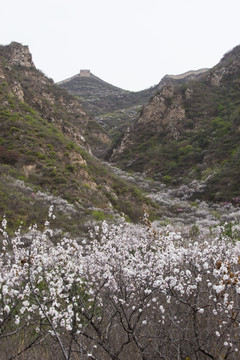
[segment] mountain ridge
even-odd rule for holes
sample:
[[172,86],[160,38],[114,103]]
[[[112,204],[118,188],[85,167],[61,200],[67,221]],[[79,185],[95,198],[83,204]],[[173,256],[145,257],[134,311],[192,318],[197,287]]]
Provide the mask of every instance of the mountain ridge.
[[[80,70],[81,71],[77,74],[65,79],[61,81],[56,82],[57,85],[61,85],[67,83],[68,83],[72,80],[80,78],[91,78],[101,82],[102,83],[106,84],[106,85],[116,89],[118,89],[125,92],[125,91],[129,92],[131,91],[125,90],[123,89],[114,85],[113,85],[106,81],[95,75],[89,70]],[[81,73],[82,71],[86,71],[89,72],[89,75],[81,75]]]

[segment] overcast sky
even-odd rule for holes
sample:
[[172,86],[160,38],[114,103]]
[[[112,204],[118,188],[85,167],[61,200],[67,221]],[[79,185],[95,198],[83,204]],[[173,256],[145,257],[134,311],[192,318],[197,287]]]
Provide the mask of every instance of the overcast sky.
[[165,74],[178,74],[191,70],[215,66],[227,51],[240,44],[240,0],[40,0],[1,0],[0,43],[4,45],[8,44],[13,40],[29,46],[35,66],[57,82],[79,73],[80,69],[90,69],[93,74],[112,84],[128,90],[141,90],[158,83]]

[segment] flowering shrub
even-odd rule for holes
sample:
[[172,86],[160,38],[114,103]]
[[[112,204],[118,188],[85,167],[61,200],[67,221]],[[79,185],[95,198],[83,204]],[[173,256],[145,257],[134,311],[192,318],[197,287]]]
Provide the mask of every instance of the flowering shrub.
[[[19,231],[14,238],[9,238],[6,229],[6,219],[2,223],[2,251],[0,259],[0,348],[2,339],[13,336],[30,327],[34,335],[25,345],[21,352],[50,338],[57,343],[64,359],[69,359],[78,354],[79,358],[102,359],[144,359],[214,359],[221,358],[236,359],[239,348],[240,243],[234,242],[220,228],[216,228],[206,240],[185,240],[180,233],[176,233],[165,228],[154,229],[146,217],[143,225],[121,224],[108,226],[106,222],[93,230],[87,238],[80,243],[64,237],[55,247],[51,242],[51,231],[47,221],[45,231],[41,233],[34,226],[25,236]],[[50,208],[50,219],[53,216]]]

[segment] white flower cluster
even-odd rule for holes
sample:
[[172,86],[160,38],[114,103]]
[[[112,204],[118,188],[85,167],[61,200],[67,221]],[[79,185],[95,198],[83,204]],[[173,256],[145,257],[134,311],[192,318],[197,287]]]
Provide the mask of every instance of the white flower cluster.
[[[52,335],[58,339],[62,330],[78,336],[85,337],[86,343],[90,339],[92,348],[88,348],[88,355],[93,353],[97,345],[106,350],[111,346],[115,347],[120,333],[124,341],[130,341],[129,333],[140,352],[147,348],[154,353],[155,349],[163,357],[167,358],[167,352],[181,346],[184,358],[190,355],[197,343],[200,350],[213,358],[221,349],[236,352],[240,331],[239,327],[240,261],[240,244],[231,242],[222,236],[215,236],[205,241],[186,243],[179,233],[155,229],[141,225],[122,224],[109,227],[106,221],[87,239],[80,244],[71,239],[64,238],[55,246],[48,240],[51,233],[48,228],[43,232],[39,232],[34,226],[30,231],[27,245],[19,232],[12,238],[8,237],[6,230],[6,219],[2,221],[2,252],[0,256],[0,330],[5,331],[7,322],[14,321],[16,326],[20,327],[27,323],[35,327],[36,332],[43,332],[44,321]],[[168,342],[173,333],[175,338],[173,342]],[[107,341],[115,344],[105,345]],[[54,216],[50,208],[50,217]]]

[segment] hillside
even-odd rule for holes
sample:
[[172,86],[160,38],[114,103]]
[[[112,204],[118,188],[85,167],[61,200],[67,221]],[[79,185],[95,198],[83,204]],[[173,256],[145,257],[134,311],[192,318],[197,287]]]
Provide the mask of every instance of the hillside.
[[[123,133],[126,129],[139,115],[142,105],[148,101],[154,90],[155,87],[138,92],[133,92],[121,89],[106,82],[93,74],[89,71],[85,77],[84,72],[80,70],[80,73],[70,78],[56,84],[65,89],[70,93],[76,96],[77,99],[90,116],[95,118],[98,122],[107,132],[114,143]],[[103,157],[105,155],[108,149],[104,152],[103,150]]]
[[149,176],[162,181],[169,185],[187,184],[195,179],[207,183],[202,194],[195,193],[195,196],[202,196],[209,200],[231,201],[233,197],[239,196],[240,188],[239,177],[240,173],[240,102],[239,98],[240,90],[240,46],[238,46],[225,55],[218,65],[197,77],[182,84],[167,84],[158,92],[144,108],[140,117],[125,134],[121,141],[112,152],[111,161],[125,169],[143,172]]
[[87,220],[111,218],[120,212],[135,221],[143,212],[143,208],[148,202],[137,188],[119,179],[92,155],[104,141],[108,142],[108,137],[95,121],[91,120],[75,98],[56,85],[34,66],[28,47],[17,43],[12,43],[8,46],[0,46],[0,218],[6,215],[10,228],[16,228],[22,222],[24,227],[36,222],[43,223],[50,205],[54,206],[63,230],[73,232],[79,230]]

